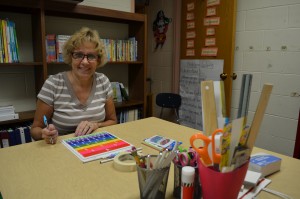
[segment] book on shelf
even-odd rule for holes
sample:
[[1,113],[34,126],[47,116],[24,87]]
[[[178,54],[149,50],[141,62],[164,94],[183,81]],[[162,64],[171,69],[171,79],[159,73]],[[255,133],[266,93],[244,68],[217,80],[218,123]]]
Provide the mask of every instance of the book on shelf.
[[12,21],[8,20],[8,25],[10,41],[11,57],[11,62],[16,63],[14,62],[19,62],[19,58],[17,57],[19,57],[17,49],[18,49],[17,44],[17,40],[15,30],[15,23]]
[[6,28],[7,30],[7,24],[6,20],[1,20],[2,30],[3,47],[3,63],[9,63],[8,52],[8,46],[6,32],[7,32]]
[[71,36],[69,35],[56,35],[56,53],[57,57],[56,55],[57,62],[61,62],[65,61],[63,59],[62,50],[63,52],[63,47],[66,42]]
[[7,130],[5,128],[4,130],[0,130],[0,148],[5,148],[10,146],[9,143],[9,134]]
[[30,133],[30,127],[28,126],[23,126],[23,127],[4,129],[3,128],[0,132],[0,144],[2,148],[3,148],[16,145],[28,143],[33,141],[32,140]]
[[123,83],[119,83],[120,88],[121,92],[122,100],[124,101],[128,101],[129,99],[128,92],[126,88],[124,87]]
[[17,37],[15,25],[15,22],[12,21],[7,19],[4,20],[0,19],[0,45],[0,53],[1,57],[0,59],[0,63],[12,63],[19,62],[19,55]]
[[113,98],[114,102],[122,102],[122,96],[121,92],[120,83],[118,82],[111,82],[111,86],[113,91]]
[[136,37],[131,37],[126,40],[121,40],[105,39],[101,39],[105,47],[106,52],[107,56],[107,59],[112,62],[115,61],[136,61],[137,59],[137,42],[135,38]]
[[56,50],[56,35],[54,34],[47,34],[46,37],[46,56],[47,56],[46,58],[47,62],[56,62],[56,55],[57,57]]
[[137,108],[133,109],[126,109],[119,112],[117,114],[118,123],[123,123],[131,121],[133,121],[137,120],[141,118],[141,110]]
[[2,23],[2,19],[0,19],[0,63],[4,63],[4,50],[3,43],[3,39],[2,35],[3,35],[2,31],[3,31]]

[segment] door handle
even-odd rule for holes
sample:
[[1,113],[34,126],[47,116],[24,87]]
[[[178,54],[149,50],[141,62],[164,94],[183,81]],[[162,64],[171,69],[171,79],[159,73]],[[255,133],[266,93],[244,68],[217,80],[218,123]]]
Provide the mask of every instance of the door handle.
[[221,72],[220,77],[223,81],[226,80],[227,76],[228,76],[227,73],[222,73]]
[[235,73],[234,72],[231,76],[231,77],[234,81],[237,77],[237,74]]

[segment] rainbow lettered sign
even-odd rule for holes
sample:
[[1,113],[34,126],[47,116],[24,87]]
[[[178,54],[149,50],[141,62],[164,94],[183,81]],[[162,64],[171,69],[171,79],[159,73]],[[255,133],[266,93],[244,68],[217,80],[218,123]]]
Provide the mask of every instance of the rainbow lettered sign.
[[124,151],[131,150],[133,145],[127,142],[108,132],[97,132],[95,133],[82,136],[65,139],[62,142],[68,149],[78,157],[81,161],[86,162],[96,160],[102,158],[108,157],[112,154]]

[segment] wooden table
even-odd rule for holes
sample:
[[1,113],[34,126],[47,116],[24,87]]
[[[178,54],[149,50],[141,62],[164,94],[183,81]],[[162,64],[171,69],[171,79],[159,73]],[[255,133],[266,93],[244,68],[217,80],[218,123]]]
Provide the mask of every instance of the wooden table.
[[[4,199],[74,199],[98,199],[105,198],[130,199],[139,198],[138,178],[136,172],[121,172],[114,169],[112,162],[101,164],[97,161],[87,163],[83,163],[61,143],[54,145],[48,145],[43,141],[40,141],[7,148],[0,149],[0,190]],[[143,147],[143,154],[158,154],[158,152],[148,147],[141,144],[142,139],[158,134],[184,142],[182,146],[189,147],[189,137],[199,131],[152,117],[149,118],[108,127],[101,128],[133,144],[137,147]],[[300,161],[289,157],[260,149],[255,148],[253,152],[266,152],[274,154],[282,159],[281,171],[268,177],[273,182],[267,187],[276,190],[285,193],[295,198],[300,198],[300,190],[299,186],[300,178]],[[173,186],[173,164],[170,170],[167,188],[166,198],[172,198]],[[275,197],[267,193],[261,193],[261,198],[273,198]],[[58,138],[61,140],[72,136],[72,134]]]

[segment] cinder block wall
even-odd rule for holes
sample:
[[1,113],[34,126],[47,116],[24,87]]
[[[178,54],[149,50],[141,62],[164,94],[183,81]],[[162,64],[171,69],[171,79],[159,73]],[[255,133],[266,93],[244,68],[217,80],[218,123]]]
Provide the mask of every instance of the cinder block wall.
[[271,1],[253,0],[255,1],[243,0],[238,0],[237,7],[236,45],[234,70],[238,75],[238,79],[233,82],[232,117],[235,117],[237,112],[242,74],[247,73],[253,74],[253,78],[249,111],[249,125],[253,118],[263,85],[265,83],[271,83],[274,85],[272,93],[256,143],[256,146],[287,155],[292,156],[294,148],[297,128],[298,115],[300,104],[300,5],[300,0]]

